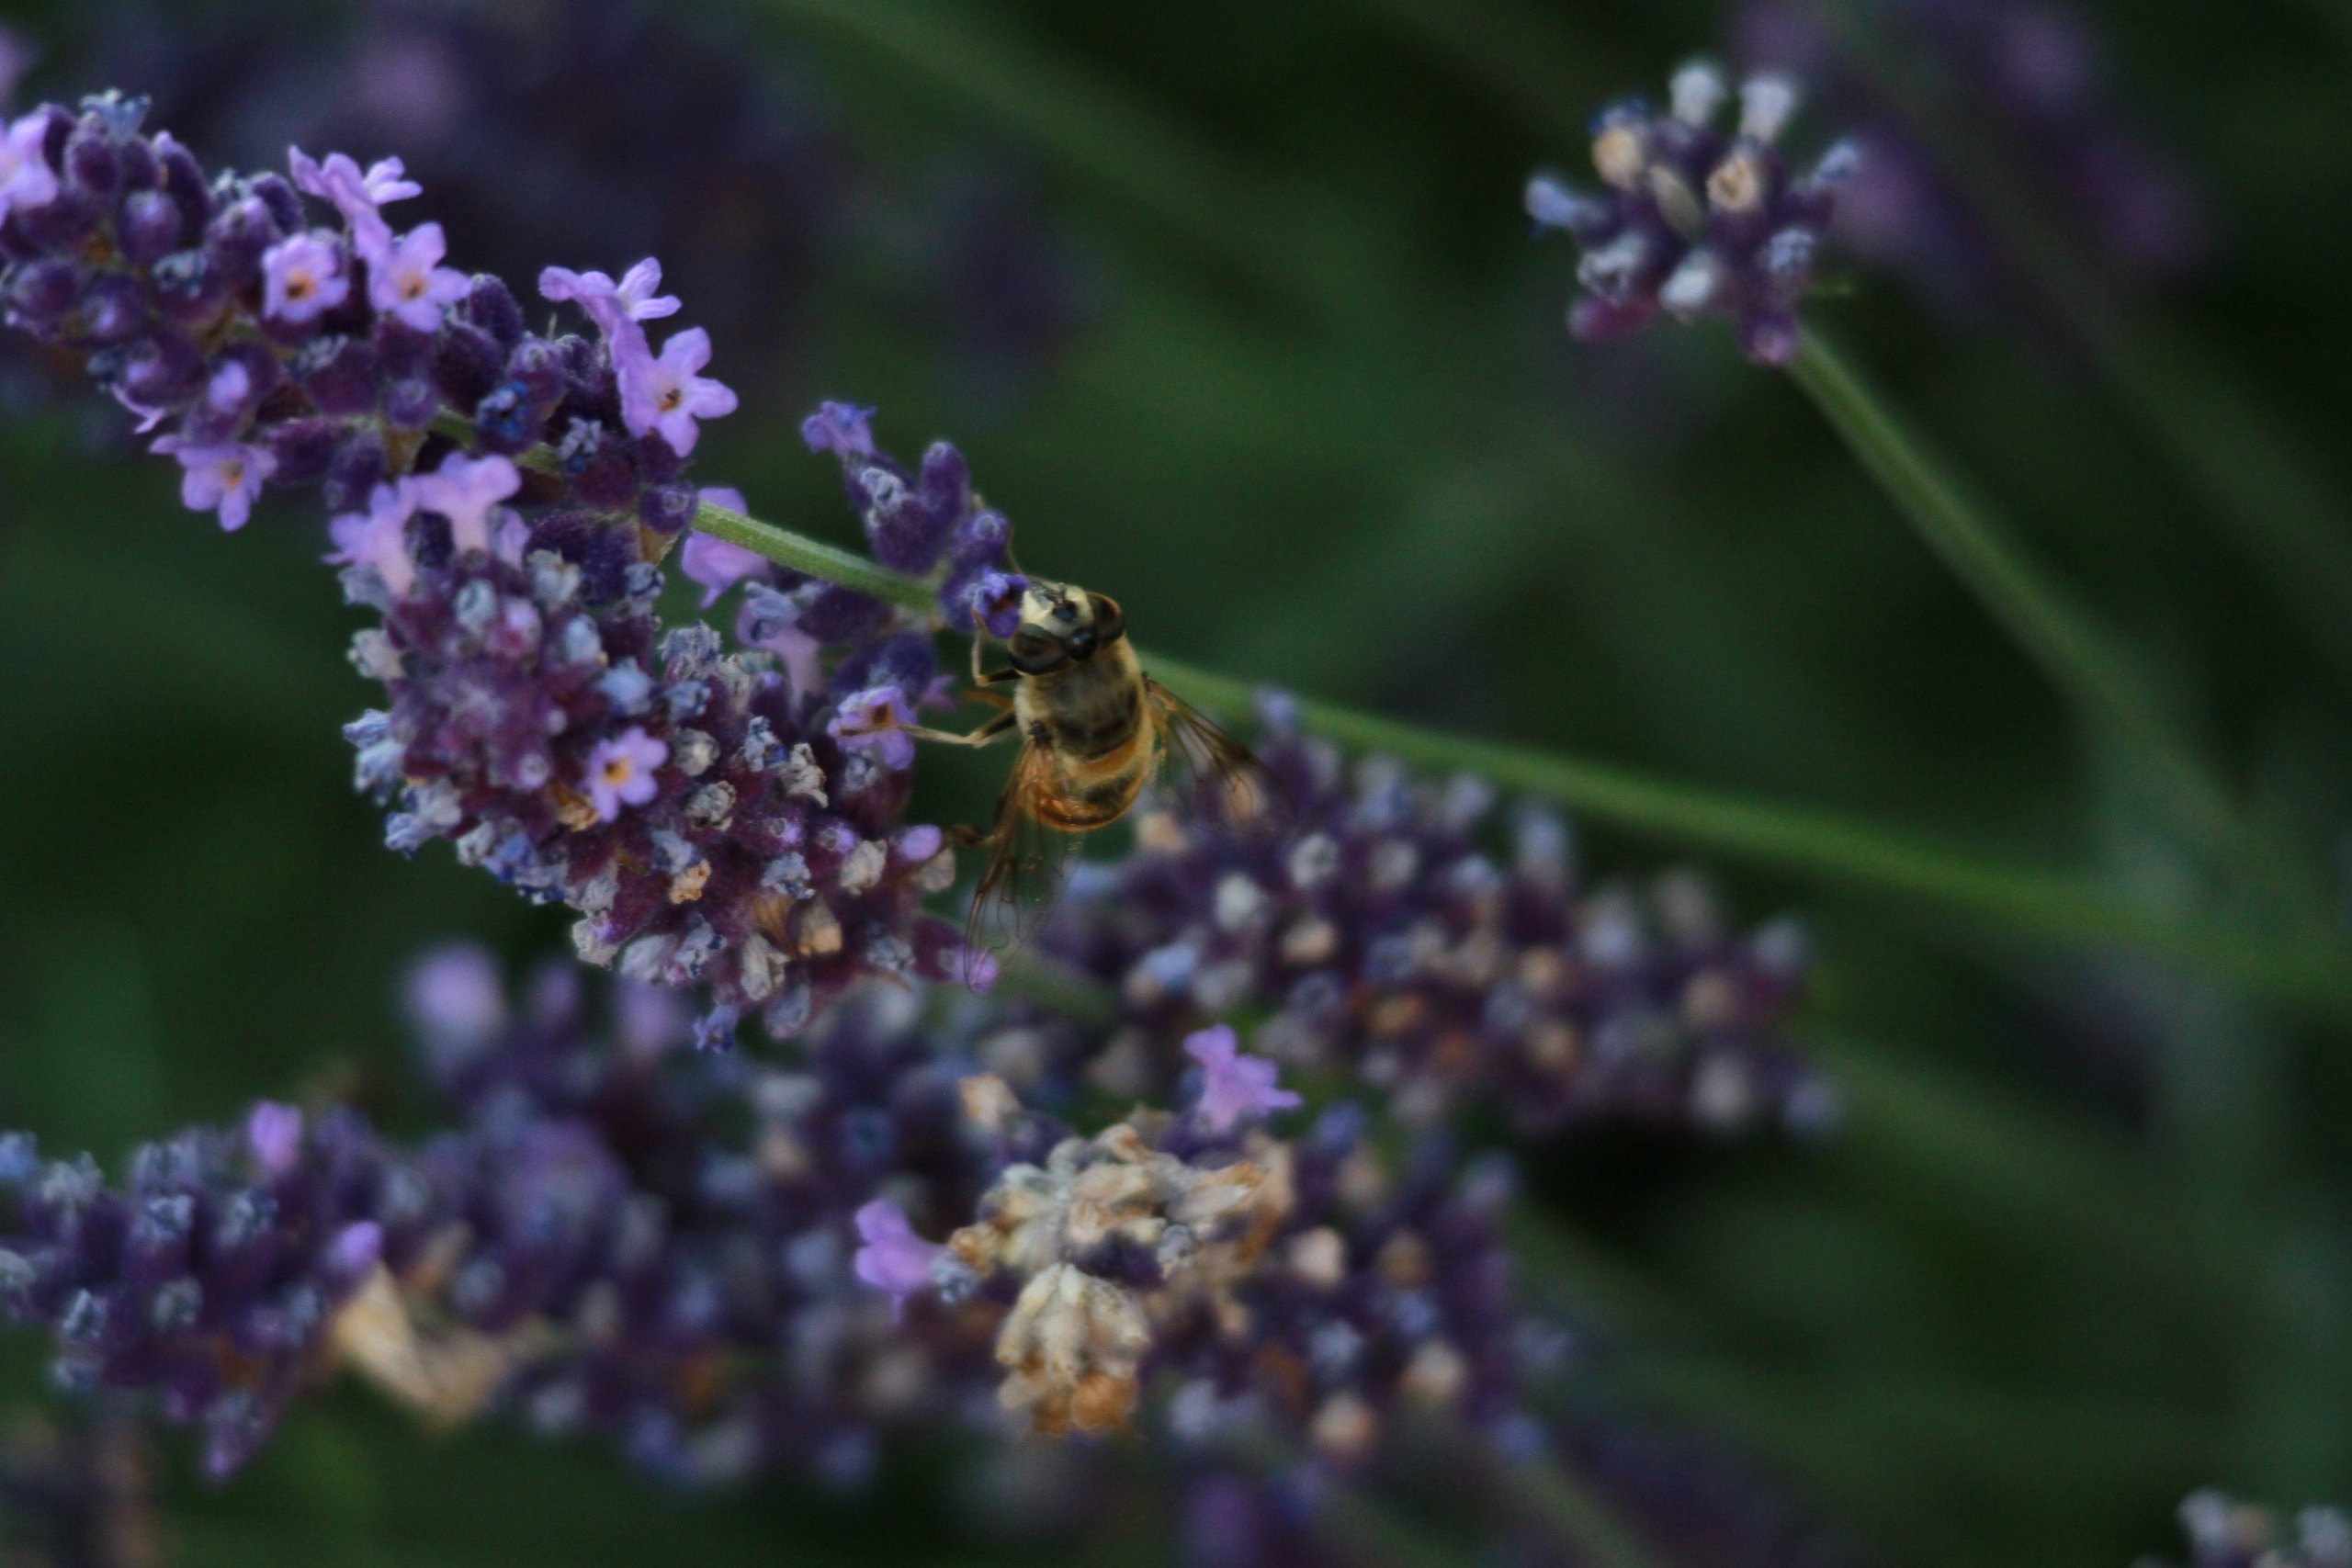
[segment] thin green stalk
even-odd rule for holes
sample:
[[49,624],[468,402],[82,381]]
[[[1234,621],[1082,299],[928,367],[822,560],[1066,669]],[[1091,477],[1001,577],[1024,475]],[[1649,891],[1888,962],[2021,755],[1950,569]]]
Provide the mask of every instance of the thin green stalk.
[[2225,786],[2211,773],[2135,667],[2127,650],[2048,577],[2003,520],[1964,489],[1953,473],[1850,364],[1816,333],[1807,329],[1790,369],[1792,378],[1918,534],[2090,722],[2103,726],[2135,752],[2162,784],[2183,818],[2207,843],[2245,864],[2297,905],[2311,905],[2305,879],[2243,820]]
[[[1935,148],[1973,217],[1984,222],[2027,286],[2043,296],[2127,412],[2199,493],[2204,510],[2256,567],[2296,619],[2304,641],[2343,677],[2352,677],[2352,620],[2342,610],[2352,592],[2352,508],[2265,407],[2256,388],[2177,328],[2132,311],[2083,243],[2046,219],[2044,203],[2020,186],[2014,171],[2031,152],[1962,114],[1937,91],[1934,73],[1916,68],[1917,49],[1886,25],[1877,7],[1829,2],[1815,13],[1841,39],[1846,56],[1871,80],[1885,107]],[[2345,0],[2307,0],[2342,23],[2352,17]]]
[[1582,1548],[1592,1561],[1608,1568],[1662,1568],[1663,1562],[1618,1515],[1615,1507],[1564,1466],[1532,1462],[1509,1465],[1506,1474],[1510,1488],[1521,1504],[1561,1536]]
[[915,612],[928,614],[936,608],[936,591],[932,585],[878,564],[869,558],[706,501],[699,504],[693,527],[718,538],[751,550],[774,562]]
[[[2123,903],[2085,881],[1936,846],[1827,813],[1730,796],[1548,752],[1432,731],[1309,699],[1299,704],[1307,727],[1358,749],[1383,750],[1427,768],[1476,772],[1508,788],[1547,798],[1622,828],[1829,881],[1960,910],[2046,936],[2130,948],[2204,969],[2277,998],[2296,1000],[2340,1017],[2352,1016],[2352,953],[2319,935],[2289,938],[2244,933],[2208,922],[2173,917]],[[1146,660],[1155,676],[1193,702],[1227,714],[1247,713],[1255,691],[1249,683],[1152,655]]]
[[[1544,751],[1446,734],[1306,698],[1299,707],[1308,727],[1354,748],[1383,750],[1431,770],[1472,770],[1508,788],[1550,800],[1632,830],[1857,887],[1963,911],[2046,936],[2129,948],[2206,970],[2262,995],[2352,1019],[2352,954],[2324,938],[2260,936],[2140,908],[2107,896],[2086,882],[1934,846],[1826,813],[1730,796]],[[829,545],[706,502],[695,525],[787,566],[923,614],[935,607],[932,586]],[[1251,712],[1257,689],[1251,682],[1196,669],[1159,654],[1143,656],[1154,676],[1199,705],[1237,716]]]

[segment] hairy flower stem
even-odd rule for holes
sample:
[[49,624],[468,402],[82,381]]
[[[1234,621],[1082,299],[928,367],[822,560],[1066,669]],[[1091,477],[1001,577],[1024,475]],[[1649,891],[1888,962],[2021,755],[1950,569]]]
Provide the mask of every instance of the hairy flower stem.
[[2046,576],[2003,520],[1977,500],[1849,362],[1817,333],[1808,328],[1788,369],[1865,469],[1938,557],[1960,579],[2089,722],[2106,728],[2140,755],[2169,796],[2185,828],[2250,870],[2297,915],[2309,919],[2316,903],[2306,877],[2241,815],[2225,785],[2215,776],[2135,667],[2126,649]]
[[[1621,827],[1848,886],[1896,894],[2050,937],[2130,948],[2203,970],[2270,998],[2352,1021],[2352,953],[2320,936],[2282,940],[2157,913],[2115,899],[2085,881],[1942,848],[1826,813],[1726,795],[1546,751],[1459,737],[1306,698],[1299,708],[1306,726],[1343,744],[1391,753],[1405,761],[1442,772],[1470,769],[1503,787],[1544,798]],[[779,563],[926,614],[936,607],[935,593],[926,583],[789,530],[704,502],[694,525]],[[1250,713],[1257,686],[1149,652],[1144,660],[1156,677],[1203,707],[1238,716]]]

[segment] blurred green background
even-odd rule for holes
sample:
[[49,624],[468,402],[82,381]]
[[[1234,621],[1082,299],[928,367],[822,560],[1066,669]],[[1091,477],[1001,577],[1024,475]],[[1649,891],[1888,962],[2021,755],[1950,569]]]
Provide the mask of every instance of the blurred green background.
[[[1114,590],[1149,643],[1231,673],[1720,789],[1839,810],[2196,909],[2213,897],[2127,761],[2097,742],[1898,520],[1792,385],[1740,362],[1724,333],[1667,331],[1606,349],[1565,340],[1570,253],[1528,241],[1518,190],[1538,163],[1580,168],[1586,114],[1727,38],[1734,17],[1698,0],[1303,0],[1148,6],[1055,0],[671,0],[662,27],[752,77],[763,100],[823,129],[803,151],[833,189],[772,234],[781,197],[756,177],[695,186],[684,321],[710,322],[744,412],[709,431],[698,471],[790,527],[845,538],[836,478],[792,433],[818,395],[876,403],[891,446],[953,435],[1035,569]],[[2174,1545],[2174,1504],[2209,1482],[2283,1503],[2352,1495],[2352,1057],[2345,1033],[2162,968],[1727,862],[1713,867],[1744,919],[1801,911],[1819,958],[1801,1031],[1846,1089],[1847,1126],[1822,1148],[1577,1134],[1527,1152],[1532,1189],[1575,1244],[1532,1265],[1613,1334],[1615,1397],[1737,1446],[1880,1562],[2112,1568]],[[386,853],[336,728],[365,704],[315,516],[288,502],[231,538],[178,508],[171,472],[125,444],[119,411],[19,353],[0,428],[0,1119],[111,1160],[139,1137],[322,1082],[406,1105],[393,984],[418,946],[459,932],[527,956],[560,942],[562,925],[432,850],[410,863]],[[1955,157],[2058,245],[2053,273],[2105,318],[2090,327],[2026,283],[1959,309],[1859,266],[1812,310],[2016,519],[2040,556],[2125,633],[2307,865],[2342,889],[2352,754],[2323,596],[2310,636],[2152,433],[2168,419],[2260,490],[2282,446],[2324,492],[2347,493],[2352,16],[2344,0],[2114,1],[2081,10],[2107,50],[2111,97],[2202,198],[2203,259],[2162,287],[2105,270],[2030,149],[1963,115]],[[477,1564],[1026,1560],[1044,1547],[984,1538],[917,1455],[864,1504],[790,1489],[691,1506],[626,1480],[612,1456],[490,1432],[431,1439],[348,1391],[300,1414],[246,1478],[212,1494],[173,1461],[167,1517],[185,1562]],[[203,130],[159,117],[213,164],[267,156],[303,104],[242,101],[356,49],[395,7],[0,3],[0,21],[49,51],[21,103],[116,85],[200,108]],[[540,90],[531,113],[600,122],[568,171],[514,162],[458,205],[421,168],[456,254],[605,266],[589,179],[683,181],[728,151],[683,105],[596,96],[594,73]],[[1045,328],[981,320],[1015,283],[936,265],[967,190],[1017,193],[992,210]],[[1589,823],[1595,873],[1649,873],[1684,852]],[[1168,1538],[1150,1524],[1050,1551],[1055,1561],[1165,1562]],[[37,1347],[7,1347],[0,1408],[40,1399]],[[948,761],[926,808],[967,811],[989,769]],[[568,11],[517,3],[542,38]]]

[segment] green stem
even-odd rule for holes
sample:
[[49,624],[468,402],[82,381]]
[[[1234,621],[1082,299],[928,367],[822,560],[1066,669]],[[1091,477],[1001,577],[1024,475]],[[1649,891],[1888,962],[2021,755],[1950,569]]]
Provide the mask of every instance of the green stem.
[[[2341,494],[2288,434],[2247,379],[2179,328],[2136,314],[2102,277],[2097,257],[2055,222],[2015,173],[2032,154],[1965,117],[1936,89],[1935,73],[1917,68],[1917,45],[1886,26],[1878,7],[1834,3],[1816,13],[1842,39],[1846,58],[1860,66],[1883,103],[1936,150],[1974,217],[1986,223],[2003,254],[2069,328],[2120,403],[2199,492],[2205,511],[2261,573],[2296,619],[2303,639],[2344,678],[2352,676],[2352,620],[2342,610],[2352,591],[2352,525]],[[2346,0],[2306,0],[2314,11],[2329,13],[2339,25],[2352,21]]]
[[1994,615],[2089,722],[2104,726],[2139,754],[2165,787],[2186,825],[2220,851],[2232,852],[2307,911],[2310,900],[2301,877],[2241,818],[2227,789],[2210,771],[2137,671],[2125,649],[2049,579],[2002,520],[1964,489],[1951,470],[1853,367],[1816,333],[1807,330],[1790,368],[1792,378],[1926,543]]
[[[2079,879],[2013,866],[1928,844],[1828,814],[1728,796],[1544,751],[1444,734],[1307,698],[1298,705],[1308,727],[1357,749],[1382,750],[1434,771],[1476,771],[1507,788],[1536,795],[1635,831],[1877,892],[1891,892],[2071,941],[2124,946],[2205,969],[2262,994],[2352,1018],[2352,956],[2329,940],[2261,937],[2145,910],[2109,897]],[[936,604],[932,586],[820,542],[706,502],[695,525],[785,565],[922,613]],[[1202,671],[1159,654],[1143,655],[1153,675],[1199,705],[1237,716],[1251,712],[1257,688],[1250,682]]]
[[928,614],[936,610],[936,590],[923,581],[888,569],[866,558],[704,501],[697,509],[694,528],[754,552],[774,562],[917,613]]
[[[2199,967],[2275,998],[2294,999],[2338,1016],[2352,1017],[2352,953],[2320,936],[2289,939],[2240,932],[2219,925],[2167,916],[2114,899],[2085,881],[1942,848],[1824,812],[1724,795],[1598,763],[1436,732],[1308,699],[1299,704],[1307,727],[1354,748],[1383,750],[1430,769],[1474,771],[1510,789],[1546,798],[1621,828],[1875,892],[1896,894],[2069,941],[2120,945]],[[1249,712],[1255,690],[1248,682],[1199,671],[1154,654],[1146,660],[1154,675],[1193,702],[1231,715]]]
[[1662,1568],[1663,1562],[1618,1515],[1614,1506],[1598,1495],[1567,1467],[1529,1461],[1508,1466],[1507,1480],[1517,1497],[1529,1511],[1558,1533],[1583,1549],[1591,1561],[1607,1568]]

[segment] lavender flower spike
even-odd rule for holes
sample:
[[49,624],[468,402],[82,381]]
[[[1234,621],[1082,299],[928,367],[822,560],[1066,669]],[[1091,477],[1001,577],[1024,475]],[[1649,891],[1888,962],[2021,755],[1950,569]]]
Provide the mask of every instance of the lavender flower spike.
[[[532,898],[571,907],[580,954],[635,979],[707,992],[700,1035],[718,1043],[751,1015],[786,1037],[865,976],[944,979],[962,967],[953,928],[919,908],[955,877],[951,853],[905,818],[906,772],[831,733],[842,697],[888,685],[920,699],[938,675],[928,637],[879,601],[798,582],[763,602],[752,651],[731,652],[711,627],[662,626],[661,561],[694,519],[698,494],[684,463],[704,421],[734,407],[734,395],[702,374],[712,346],[700,328],[674,334],[656,355],[641,324],[675,310],[650,260],[618,280],[550,268],[546,287],[594,319],[604,340],[532,333],[507,286],[445,265],[446,236],[430,223],[396,237],[380,209],[419,193],[399,161],[292,155],[293,175],[211,175],[169,134],[141,135],[137,106],[113,96],[36,111],[7,140],[0,279],[10,327],[78,355],[183,468],[183,502],[242,527],[265,485],[321,492],[347,597],[377,618],[353,638],[355,666],[384,686],[383,706],[351,724],[358,786],[388,803],[387,844],[408,853],[436,839]],[[956,459],[925,473],[946,524],[974,512]],[[1003,553],[1002,518],[960,532],[955,569]],[[340,228],[312,227],[305,193],[334,205]]]
[[1607,339],[1637,331],[1662,310],[1681,321],[1717,317],[1736,322],[1743,353],[1758,364],[1782,366],[1796,350],[1796,309],[1809,288],[1821,237],[1830,220],[1837,189],[1856,166],[1851,144],[1836,146],[1802,177],[1790,174],[1777,142],[1796,105],[1795,88],[1786,77],[1753,75],[1739,88],[1740,111],[1735,132],[1726,136],[1715,123],[1730,89],[1720,70],[1702,61],[1684,66],[1672,79],[1670,113],[1659,117],[1632,99],[1606,108],[1595,120],[1591,155],[1604,190],[1588,194],[1548,174],[1536,175],[1526,186],[1525,208],[1539,228],[1566,231],[1583,252],[1577,276],[1586,291],[1569,310],[1570,331],[1580,339]]
[[1186,1037],[1182,1049],[1203,1068],[1204,1079],[1193,1111],[1212,1135],[1223,1136],[1245,1121],[1262,1119],[1273,1111],[1297,1108],[1303,1101],[1297,1093],[1276,1087],[1277,1068],[1272,1061],[1239,1054],[1236,1033],[1230,1025],[1218,1025]]
[[948,1253],[944,1246],[925,1241],[915,1235],[903,1210],[895,1202],[878,1198],[858,1209],[854,1217],[861,1244],[853,1260],[856,1279],[891,1297],[893,1321],[899,1320],[907,1299],[932,1287],[934,1263]]

